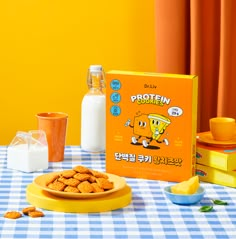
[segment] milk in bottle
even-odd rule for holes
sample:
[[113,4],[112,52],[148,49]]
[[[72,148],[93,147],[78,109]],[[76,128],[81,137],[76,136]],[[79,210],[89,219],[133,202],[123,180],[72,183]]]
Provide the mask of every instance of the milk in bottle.
[[84,97],[82,101],[81,114],[81,148],[86,151],[95,152],[101,152],[105,151],[106,125],[106,119],[105,112],[106,102],[104,90],[105,88],[105,75],[103,69],[101,65],[91,65],[88,71],[87,80],[89,91]]

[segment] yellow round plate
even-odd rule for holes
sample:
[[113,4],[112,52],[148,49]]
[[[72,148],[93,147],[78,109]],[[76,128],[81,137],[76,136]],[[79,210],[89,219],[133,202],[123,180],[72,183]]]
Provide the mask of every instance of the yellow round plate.
[[108,177],[108,180],[112,182],[113,182],[114,186],[113,189],[102,192],[96,193],[74,193],[64,192],[53,190],[47,187],[47,183],[49,178],[56,174],[59,174],[59,172],[54,172],[52,173],[44,174],[37,177],[33,181],[36,186],[46,191],[55,196],[63,198],[69,198],[78,199],[89,198],[102,197],[122,189],[126,186],[126,182],[124,178],[118,176],[113,174],[105,173]]
[[229,147],[236,146],[236,133],[234,136],[231,140],[225,141],[214,140],[214,139],[210,131],[209,132],[205,132],[197,134],[197,141],[201,143],[203,143],[214,146],[221,147]]
[[119,209],[125,207],[131,203],[132,199],[132,192],[131,188],[127,185],[122,189],[113,193],[107,195],[103,197],[93,198],[80,199],[64,198],[57,197],[53,195],[48,192],[43,190],[38,187],[33,183],[32,183],[27,186],[26,191],[26,199],[29,204],[39,208],[61,212],[70,213],[97,213],[110,211]]

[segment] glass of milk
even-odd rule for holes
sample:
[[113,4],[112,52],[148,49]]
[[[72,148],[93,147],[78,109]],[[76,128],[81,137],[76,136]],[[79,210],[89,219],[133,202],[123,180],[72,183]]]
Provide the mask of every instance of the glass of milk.
[[26,172],[32,172],[40,170],[48,169],[48,148],[46,136],[45,132],[41,130],[32,130],[28,132],[18,131],[13,139],[7,149],[7,168],[21,171]]

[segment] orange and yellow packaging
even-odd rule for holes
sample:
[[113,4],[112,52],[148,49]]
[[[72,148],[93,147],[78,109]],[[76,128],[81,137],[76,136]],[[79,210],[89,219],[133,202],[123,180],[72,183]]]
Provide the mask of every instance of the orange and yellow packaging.
[[230,172],[234,170],[236,170],[236,148],[234,147],[229,148],[223,147],[216,147],[205,145],[198,143],[197,142],[196,155],[196,163],[199,164],[211,167],[217,169]]
[[206,182],[212,183],[225,186],[232,187],[236,188],[236,171],[227,171],[221,170],[211,167],[205,165],[197,164],[196,165],[196,173],[199,177],[199,180]]
[[195,174],[196,150],[197,99],[198,83],[197,76],[191,75],[165,74],[138,72],[118,71],[111,71],[106,74],[107,87],[106,88],[106,172],[122,176],[179,182],[188,179]]

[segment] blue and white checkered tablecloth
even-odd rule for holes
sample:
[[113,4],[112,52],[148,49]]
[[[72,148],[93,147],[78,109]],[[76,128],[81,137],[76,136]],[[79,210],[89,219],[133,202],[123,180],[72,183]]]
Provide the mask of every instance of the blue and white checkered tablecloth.
[[[45,217],[41,218],[35,218],[23,217],[16,220],[6,219],[3,216],[6,211],[16,210],[20,211],[25,207],[30,206],[26,200],[26,186],[32,182],[34,178],[43,173],[68,169],[80,164],[101,171],[105,171],[105,154],[89,154],[81,151],[80,147],[74,146],[67,146],[65,150],[65,160],[62,162],[49,164],[49,169],[43,172],[25,173],[11,170],[6,168],[7,156],[7,150],[6,146],[0,146],[0,238],[28,238],[32,239],[37,238],[53,238],[57,239],[66,238],[80,238],[84,239],[88,238],[125,239],[151,238],[160,239],[164,238],[173,239],[186,239],[191,238],[198,239],[205,238],[209,239],[218,238],[224,239],[229,238],[233,239],[236,238],[236,189],[212,184],[202,183],[206,190],[205,198],[198,204],[190,206],[181,206],[173,204],[166,198],[163,192],[163,188],[170,183],[161,181],[148,180],[131,178],[126,178],[127,182],[132,189],[132,200],[131,204],[124,208],[117,210],[108,212],[87,214],[83,213],[66,213],[43,210]],[[206,213],[199,212],[199,208],[203,205],[208,205],[211,198],[220,199],[228,202],[228,206],[214,206],[214,211]]]

